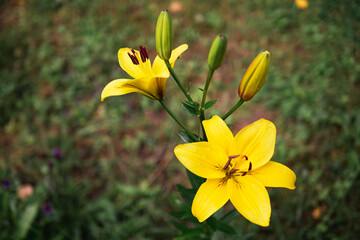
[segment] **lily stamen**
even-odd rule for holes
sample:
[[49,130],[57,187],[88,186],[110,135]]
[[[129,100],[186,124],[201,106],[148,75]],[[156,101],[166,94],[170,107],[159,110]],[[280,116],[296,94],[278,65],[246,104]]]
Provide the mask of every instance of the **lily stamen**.
[[146,48],[141,45],[139,46],[140,50],[140,54],[142,62],[145,63],[148,58],[149,60],[149,56],[148,56]]
[[[134,55],[131,55],[130,51],[129,53],[128,51],[128,55],[132,61],[134,65],[139,65],[139,62],[135,54],[135,53],[134,51]],[[133,52],[133,49],[132,50]]]
[[237,171],[239,170],[237,169],[231,169],[228,174],[229,175],[230,175],[236,172]]
[[252,163],[250,162],[249,161],[249,166],[248,171],[251,171],[252,167]]
[[226,170],[229,166],[231,162],[232,159],[235,158],[239,157],[241,155],[231,155],[233,156],[229,156],[228,160],[223,169],[224,170]]

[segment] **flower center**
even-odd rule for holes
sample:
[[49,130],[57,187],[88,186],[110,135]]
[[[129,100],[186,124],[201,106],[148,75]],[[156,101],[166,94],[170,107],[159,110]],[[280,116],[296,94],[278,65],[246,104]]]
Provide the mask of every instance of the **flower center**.
[[[226,170],[226,176],[229,177],[234,174],[237,173],[241,174],[241,176],[245,176],[248,172],[252,170],[252,164],[251,162],[246,155],[233,155],[229,156],[228,160],[223,169],[225,172]],[[244,158],[247,163],[247,161],[249,162],[249,166],[247,171],[240,171],[239,166],[240,168],[239,160],[240,160],[239,158],[235,164],[233,164],[231,163],[232,159],[238,158],[239,157]]]
[[129,56],[134,65],[139,65],[140,63],[139,59],[140,60],[141,58],[141,60],[144,64],[149,58],[146,48],[140,45],[139,47],[140,49],[140,59],[138,58],[139,53],[136,53],[134,49],[131,49],[131,52],[128,52],[128,56]]

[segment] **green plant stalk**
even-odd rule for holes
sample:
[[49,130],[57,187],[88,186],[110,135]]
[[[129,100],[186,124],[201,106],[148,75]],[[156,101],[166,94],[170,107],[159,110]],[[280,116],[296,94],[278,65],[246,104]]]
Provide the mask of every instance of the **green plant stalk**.
[[185,89],[178,78],[173,69],[171,65],[168,60],[166,61],[164,61],[166,65],[172,76],[176,82],[177,84],[184,94],[189,101],[193,101],[190,95]]
[[207,93],[210,83],[211,79],[213,75],[214,71],[213,69],[209,68],[208,74],[207,77],[205,86],[203,92],[202,100],[200,108],[200,123],[202,127],[203,131],[203,137],[205,141],[207,140],[204,128],[203,129],[202,121],[205,120],[205,106]]
[[163,99],[159,99],[160,104],[163,106],[163,107],[174,120],[183,128],[192,139],[196,142],[198,141],[198,138],[183,125],[174,114],[168,107],[164,102]]
[[224,120],[228,117],[244,103],[244,100],[240,98],[238,102],[234,105],[234,107],[227,112],[222,118]]

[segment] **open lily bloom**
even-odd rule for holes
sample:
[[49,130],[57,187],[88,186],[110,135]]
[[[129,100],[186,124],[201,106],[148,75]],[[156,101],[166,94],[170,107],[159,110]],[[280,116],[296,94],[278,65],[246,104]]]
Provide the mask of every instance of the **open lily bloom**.
[[[121,48],[118,52],[118,58],[121,68],[135,79],[116,79],[107,84],[103,90],[101,96],[102,102],[106,97],[122,95],[134,92],[140,93],[152,99],[162,99],[164,95],[166,81],[170,74],[166,66],[164,61],[157,56],[152,66],[145,47],[140,46],[140,51],[127,48]],[[184,44],[172,51],[169,61],[172,67],[175,63],[175,62],[186,49],[187,51],[188,45]]]
[[208,120],[203,121],[203,125],[209,142],[201,142],[182,144],[177,146],[174,151],[176,156],[183,165],[194,174],[207,179],[200,187],[193,201],[192,208],[193,215],[201,222],[205,221],[208,218],[224,205],[229,199],[238,211],[246,218],[250,221],[261,226],[268,226],[270,221],[271,209],[269,196],[265,187],[282,187],[290,189],[295,189],[295,185],[296,177],[293,171],[284,165],[270,160],[274,153],[276,133],[276,129],[273,123],[265,119],[261,119],[251,124],[244,128],[234,137],[232,133],[223,120],[219,116],[215,116]]

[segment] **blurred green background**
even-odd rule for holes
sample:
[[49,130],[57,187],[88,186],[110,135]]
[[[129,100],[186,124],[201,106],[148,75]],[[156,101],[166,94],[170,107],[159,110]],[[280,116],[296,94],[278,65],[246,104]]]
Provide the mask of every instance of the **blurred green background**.
[[[0,239],[170,239],[176,236],[176,229],[168,223],[172,218],[168,213],[177,209],[176,184],[188,185],[185,170],[174,157],[173,148],[181,142],[174,130],[179,129],[157,102],[136,94],[110,98],[100,103],[100,91],[111,80],[128,76],[118,65],[117,52],[119,48],[146,45],[151,59],[156,56],[154,35],[157,17],[162,9],[169,9],[173,19],[174,47],[187,42],[189,48],[175,66],[175,70],[185,86],[191,85],[191,94],[199,101],[207,70],[207,54],[214,37],[220,32],[228,37],[228,48],[223,65],[215,74],[211,85],[208,99],[220,99],[209,112],[222,115],[238,100],[237,87],[248,65],[261,50],[268,49],[272,54],[272,62],[266,84],[253,100],[245,104],[227,120],[234,134],[244,126],[262,117],[272,120],[278,129],[274,160],[286,164],[297,174],[297,190],[269,189],[272,211],[270,228],[257,227],[239,215],[232,224],[243,237],[233,237],[218,233],[213,239],[275,239],[280,240],[329,239],[334,240],[357,239],[360,235],[360,103],[360,2],[355,0],[312,0],[307,9],[299,9],[292,0],[159,1],[89,0],[0,0],[0,176],[2,183],[0,190]],[[184,98],[177,89],[173,80],[168,79],[165,102],[196,132],[198,121],[183,110],[180,101]]]

